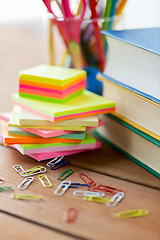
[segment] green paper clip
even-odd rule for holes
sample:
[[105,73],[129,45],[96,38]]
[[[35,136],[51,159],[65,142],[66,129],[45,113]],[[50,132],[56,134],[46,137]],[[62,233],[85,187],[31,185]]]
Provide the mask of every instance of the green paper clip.
[[84,196],[83,199],[89,201],[97,202],[100,203],[104,203],[108,202],[112,203],[113,201],[111,199],[103,197],[89,196]]
[[13,191],[15,189],[12,187],[0,187],[0,191]]
[[26,195],[20,194],[13,194],[12,193],[11,198],[16,199],[24,200],[37,199],[42,199],[42,197],[40,196],[29,195],[25,194]]
[[[59,174],[57,177],[58,180],[63,180],[72,174],[74,171],[73,169],[66,169],[66,170],[64,170],[62,173]],[[65,174],[66,174],[66,175]],[[64,175],[65,175],[65,176]],[[64,177],[63,176],[64,176]],[[63,178],[62,178],[63,177]]]
[[115,216],[118,218],[122,219],[131,218],[137,217],[146,216],[149,214],[149,211],[145,209],[137,209],[135,210],[131,210],[117,213]]

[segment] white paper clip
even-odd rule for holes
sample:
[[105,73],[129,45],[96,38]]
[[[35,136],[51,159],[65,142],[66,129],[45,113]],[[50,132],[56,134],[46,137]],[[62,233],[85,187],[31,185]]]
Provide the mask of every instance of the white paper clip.
[[110,200],[114,202],[110,203],[108,202],[107,201],[106,206],[110,207],[114,207],[121,201],[125,194],[123,193],[125,192],[119,192],[115,194]]
[[20,174],[22,177],[26,177],[41,173],[43,173],[47,171],[45,167],[41,166],[38,166],[34,167],[25,171],[20,173]]
[[[62,196],[67,190],[71,184],[71,181],[63,181],[57,188],[54,192],[54,194],[58,196]],[[61,192],[58,191],[62,190],[61,191]]]
[[95,196],[100,197],[104,197],[105,195],[105,193],[96,192],[92,191],[75,191],[74,190],[73,195],[78,196],[94,196],[97,197]]
[[58,156],[54,158],[49,162],[47,164],[48,167],[53,166],[54,166],[54,164],[59,162],[60,161],[65,157],[63,156]]
[[34,177],[26,177],[18,186],[18,187],[20,190],[24,190],[31,184],[34,179]]
[[[25,171],[22,167],[21,165],[14,165],[13,167],[17,173],[18,172],[21,176],[21,173],[24,173]],[[19,171],[20,170],[22,171]]]

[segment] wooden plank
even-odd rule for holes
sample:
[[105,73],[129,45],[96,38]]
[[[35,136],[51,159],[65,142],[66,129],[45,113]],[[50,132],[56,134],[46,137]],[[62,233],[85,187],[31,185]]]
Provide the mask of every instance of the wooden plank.
[[45,240],[43,239],[51,240],[56,239],[60,240],[64,240],[75,239],[73,236],[73,238],[70,236],[64,235],[66,234],[59,233],[50,229],[45,228],[36,224],[23,220],[20,219],[13,216],[8,215],[4,213],[0,212],[0,219],[2,220],[0,226],[0,233],[1,239],[6,240],[16,239],[17,240],[26,240],[30,239],[35,240],[33,239]]
[[[0,42],[0,52],[2,60],[0,68],[0,78],[4,81],[1,81],[0,94],[0,111],[8,111],[12,109],[11,94],[17,91],[18,87],[18,75],[20,70],[42,63],[43,61],[43,36],[42,25],[39,23],[35,25],[34,22],[29,25],[25,24],[0,26],[1,35]],[[159,188],[160,186],[160,182],[158,178],[149,173],[141,167],[136,164],[115,150],[107,144],[103,143],[102,145],[102,149],[93,152],[89,152],[72,156],[70,158],[73,165],[81,167],[105,174],[111,176],[137,183],[147,185],[152,187]]]
[[[72,166],[69,165],[58,170],[54,171],[47,168],[47,175],[53,184],[53,187],[49,189],[43,187],[35,175],[34,181],[27,190],[23,191],[18,190],[17,186],[24,179],[11,167],[15,164],[21,164],[24,169],[28,169],[39,164],[33,160],[20,154],[16,151],[11,149],[6,149],[5,151],[1,151],[1,162],[0,160],[1,177],[5,178],[4,186],[14,186],[14,193],[23,193],[43,196],[43,200],[37,201],[29,201],[10,199],[10,192],[1,192],[0,205],[0,209],[23,218],[42,224],[61,231],[88,239],[115,239],[151,239],[158,240],[160,232],[159,226],[160,208],[159,202],[160,194],[158,190],[110,177],[97,173],[74,167],[75,172],[66,180],[70,180],[73,182],[83,182],[79,177],[79,172],[84,172],[94,180],[98,184],[103,184],[119,188],[126,192],[125,198],[114,208],[109,208],[104,205],[106,204],[101,204],[84,201],[81,197],[77,197],[73,195],[73,189],[70,189],[61,197],[54,195],[54,191],[60,183],[56,178],[57,175],[65,169]],[[133,209],[138,209],[140,208],[147,209],[151,212],[148,216],[139,218],[122,220],[114,218],[117,212]],[[62,219],[64,212],[70,207],[76,207],[78,210],[78,215],[76,221],[73,223],[65,223]],[[46,166],[46,161],[40,164]]]

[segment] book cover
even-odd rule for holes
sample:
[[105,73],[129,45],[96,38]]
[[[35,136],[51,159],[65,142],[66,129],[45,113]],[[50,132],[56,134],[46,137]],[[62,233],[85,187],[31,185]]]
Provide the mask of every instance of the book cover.
[[112,30],[102,31],[102,33],[108,36],[113,37],[119,40],[126,42],[135,46],[143,49],[149,51],[158,55],[160,55],[160,40],[159,42],[160,36],[160,27],[156,27],[158,28],[146,28],[140,29],[122,30]]

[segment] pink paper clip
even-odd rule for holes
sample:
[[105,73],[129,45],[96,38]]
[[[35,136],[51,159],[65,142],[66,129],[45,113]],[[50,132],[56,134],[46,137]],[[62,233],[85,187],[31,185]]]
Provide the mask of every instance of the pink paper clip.
[[73,208],[69,208],[65,213],[63,217],[63,221],[68,222],[74,222],[77,216],[78,210],[76,208],[72,207]]
[[[89,184],[89,185],[94,187],[95,185],[96,187],[96,183],[91,179],[93,178],[88,177],[88,175],[84,173],[79,173],[80,178],[86,183]],[[85,176],[87,179],[87,180],[83,177],[81,176]],[[89,180],[89,181],[88,182],[88,180]]]

